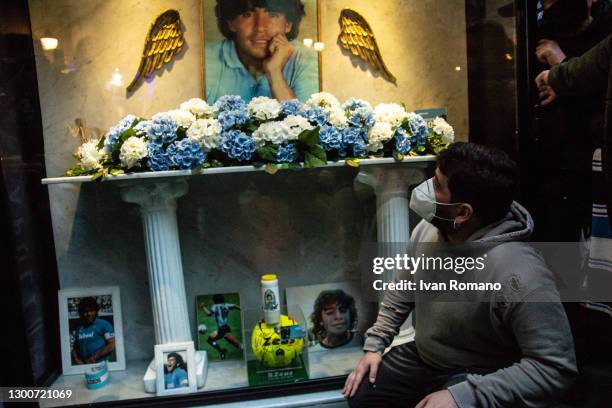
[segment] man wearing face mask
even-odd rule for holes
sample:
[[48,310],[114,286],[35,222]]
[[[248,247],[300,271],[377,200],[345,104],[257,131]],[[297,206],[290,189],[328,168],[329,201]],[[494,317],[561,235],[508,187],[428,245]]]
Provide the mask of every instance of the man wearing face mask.
[[[395,406],[425,408],[510,407],[545,407],[557,400],[572,383],[576,373],[573,342],[567,319],[556,289],[553,274],[533,248],[520,242],[529,240],[533,225],[529,212],[512,200],[516,179],[516,165],[505,153],[472,143],[455,143],[439,155],[435,176],[413,190],[410,205],[423,219],[413,231],[411,241],[417,242],[481,243],[494,246],[487,254],[492,280],[502,283],[502,293],[491,296],[488,301],[456,302],[425,301],[417,295],[412,303],[404,291],[386,291],[375,324],[368,330],[362,359],[347,379],[343,392],[352,407],[366,407]],[[396,346],[383,354],[412,310],[416,314],[414,342]],[[396,281],[406,278],[404,270],[395,277]]]

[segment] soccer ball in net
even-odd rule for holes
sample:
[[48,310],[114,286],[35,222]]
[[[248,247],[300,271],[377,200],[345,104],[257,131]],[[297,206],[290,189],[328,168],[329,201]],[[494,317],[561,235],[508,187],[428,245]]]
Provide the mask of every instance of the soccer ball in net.
[[289,327],[299,323],[285,315],[281,315],[279,324],[275,325],[268,325],[263,321],[256,324],[253,330],[251,341],[252,349],[255,356],[263,365],[273,368],[284,367],[289,366],[302,350],[304,342],[303,338],[292,339],[288,338],[283,338],[281,334],[283,328],[286,328],[287,334]]

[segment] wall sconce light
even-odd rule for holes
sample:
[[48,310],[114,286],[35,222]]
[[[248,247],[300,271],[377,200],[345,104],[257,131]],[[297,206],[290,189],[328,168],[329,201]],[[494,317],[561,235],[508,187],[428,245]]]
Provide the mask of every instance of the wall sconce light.
[[457,71],[461,71],[461,67],[460,66],[456,66],[455,69]]
[[303,44],[307,47],[309,48],[312,47],[313,43],[313,39],[309,38],[305,38],[304,40],[303,38]]
[[123,82],[123,77],[118,68],[116,68],[113,74],[111,79],[110,84],[117,87],[122,87],[124,83]]
[[325,47],[323,42],[315,42],[314,45],[314,49],[319,52],[321,52]]
[[44,37],[40,39],[41,48],[44,50],[48,50],[47,51],[56,49],[58,45],[58,40],[57,38],[49,37]]

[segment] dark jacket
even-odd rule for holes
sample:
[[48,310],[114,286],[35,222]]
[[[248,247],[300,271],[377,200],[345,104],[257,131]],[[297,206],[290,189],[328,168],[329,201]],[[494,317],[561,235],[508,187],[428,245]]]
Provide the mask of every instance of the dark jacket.
[[604,122],[602,144],[602,159],[607,198],[606,202],[610,221],[612,227],[612,34],[580,57],[571,59],[552,68],[549,75],[549,83],[559,96],[580,96],[588,98],[606,88]]

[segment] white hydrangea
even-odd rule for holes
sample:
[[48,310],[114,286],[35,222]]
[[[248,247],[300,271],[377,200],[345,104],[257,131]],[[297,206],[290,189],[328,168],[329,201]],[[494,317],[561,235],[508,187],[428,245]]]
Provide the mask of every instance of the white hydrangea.
[[300,116],[294,115],[288,115],[283,121],[284,125],[288,128],[289,132],[288,140],[297,140],[300,133],[305,130],[310,130],[315,129],[306,118]]
[[333,107],[330,111],[329,121],[331,125],[337,128],[345,128],[348,123],[348,119],[346,115],[344,110],[340,107]]
[[402,121],[408,117],[408,113],[406,111],[401,105],[394,103],[381,103],[376,106],[374,110],[374,117],[377,122],[384,122],[389,124],[392,126],[397,126],[402,123]]
[[181,110],[189,111],[193,114],[199,117],[209,117],[214,115],[215,111],[214,107],[207,104],[207,102],[199,98],[193,98],[183,103],[179,106]]
[[177,109],[155,114],[152,118],[153,120],[159,117],[169,117],[176,122],[178,126],[187,129],[195,122],[196,118],[190,111],[181,109]]
[[440,117],[436,117],[433,122],[433,129],[434,133],[441,136],[443,142],[449,144],[454,142],[455,133],[453,127],[447,123],[445,119]]
[[314,93],[307,101],[306,104],[309,105],[315,105],[321,107],[327,111],[331,111],[332,108],[340,107],[340,103],[335,96],[326,92]]
[[104,149],[98,149],[97,144],[98,146],[99,140],[93,140],[88,142],[87,142],[80,146],[77,151],[77,156],[85,171],[96,170],[103,168],[100,162],[104,156],[105,153]]
[[251,116],[256,118],[260,120],[271,120],[276,118],[280,115],[281,111],[281,104],[277,100],[264,96],[253,98],[249,103],[247,107],[248,113]]
[[218,148],[221,141],[221,127],[217,119],[197,119],[186,132],[187,137],[191,140],[199,144],[205,152]]
[[290,140],[291,132],[290,128],[283,122],[267,122],[260,125],[257,130],[254,131],[252,136],[256,146],[261,147],[267,142],[269,142],[278,145]]
[[382,122],[376,122],[370,131],[368,138],[368,150],[372,152],[376,152],[383,148],[383,143],[389,140],[393,137],[394,132],[393,128],[390,123],[385,122],[381,121]]
[[122,166],[128,169],[135,167],[139,164],[139,161],[148,156],[147,143],[143,139],[138,137],[132,136],[123,143],[121,147],[119,156]]

